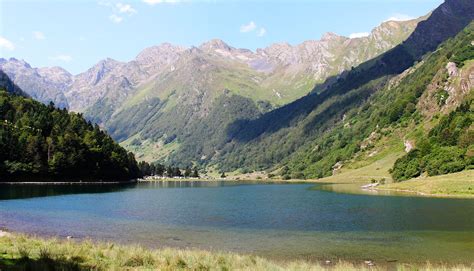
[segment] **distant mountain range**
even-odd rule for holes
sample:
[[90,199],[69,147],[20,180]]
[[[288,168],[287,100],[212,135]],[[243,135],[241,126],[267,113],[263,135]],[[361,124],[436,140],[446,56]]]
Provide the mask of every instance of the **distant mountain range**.
[[[58,106],[85,113],[86,117],[106,127],[116,139],[123,140],[132,137],[160,145],[165,138],[178,137],[188,132],[184,128],[170,129],[159,124],[156,128],[146,124],[138,125],[124,131],[117,132],[125,121],[121,116],[127,115],[129,111],[158,100],[160,105],[146,113],[150,115],[161,115],[153,124],[173,117],[176,127],[183,127],[189,123],[204,119],[219,105],[220,97],[235,95],[243,99],[249,99],[257,103],[254,117],[306,95],[317,84],[328,78],[376,56],[397,45],[408,37],[422,18],[406,21],[387,21],[377,27],[366,37],[352,39],[327,32],[320,40],[311,40],[295,46],[286,43],[274,44],[266,48],[254,51],[234,48],[219,40],[212,40],[197,47],[186,48],[166,43],[143,50],[134,60],[125,63],[108,58],[101,61],[83,73],[74,76],[60,67],[44,68],[34,68],[24,61],[15,59],[0,59],[0,69],[10,76],[14,82],[32,97],[44,103],[52,101]],[[158,131],[146,133],[153,136],[141,135],[142,125]],[[229,121],[241,118],[238,112],[232,112]],[[142,158],[153,160],[155,156]],[[161,153],[159,146],[154,152]],[[185,111],[185,116],[179,115]]]
[[[52,101],[58,105],[83,113],[88,119],[100,124],[126,148],[136,153],[139,160],[162,161],[178,165],[198,164],[221,171],[235,171],[274,170],[284,166],[284,175],[296,174],[295,177],[317,177],[330,175],[338,167],[362,153],[371,134],[414,119],[425,99],[419,100],[435,74],[444,72],[445,66],[453,57],[434,57],[424,72],[414,72],[442,43],[458,34],[474,19],[474,2],[466,0],[448,0],[428,15],[411,21],[388,21],[373,29],[369,36],[352,39],[327,32],[320,40],[307,41],[295,46],[283,43],[252,51],[232,47],[220,40],[212,40],[197,47],[186,48],[165,43],[144,50],[131,62],[120,62],[109,58],[101,61],[85,72],[74,76],[60,68],[32,68],[26,61],[0,59],[0,68],[29,95],[45,103]],[[457,95],[454,105],[459,105],[466,97]],[[451,45],[454,51],[462,49],[464,45]],[[452,111],[455,107],[451,105],[444,109],[444,113]],[[469,80],[470,73],[465,74],[460,80]]]
[[[168,98],[171,91],[187,92],[194,89],[200,89],[207,92],[223,92],[225,88],[249,98],[269,101],[275,105],[282,105],[306,94],[316,83],[321,82],[331,75],[337,74],[376,56],[402,42],[414,29],[420,19],[400,22],[396,21],[385,22],[376,28],[366,37],[351,39],[328,32],[319,40],[310,40],[295,46],[284,43],[274,44],[266,48],[258,49],[254,52],[246,49],[233,48],[220,40],[212,40],[197,47],[186,48],[166,43],[145,49],[132,61],[125,63],[108,58],[101,61],[83,73],[74,76],[60,67],[44,68],[34,68],[24,61],[15,59],[0,59],[0,68],[10,76],[14,82],[36,99],[43,102],[53,101],[59,106],[82,112],[94,106],[96,102],[109,104],[115,107],[123,102],[125,98],[140,93],[140,98],[152,97]],[[211,80],[201,81],[209,76]],[[105,120],[110,116],[100,116]]]

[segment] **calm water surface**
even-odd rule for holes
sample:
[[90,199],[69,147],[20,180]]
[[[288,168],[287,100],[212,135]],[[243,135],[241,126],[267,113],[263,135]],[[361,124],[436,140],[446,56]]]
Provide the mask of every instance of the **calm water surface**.
[[0,226],[13,230],[49,236],[62,236],[72,235],[78,238],[89,238],[127,243],[138,243],[152,247],[187,247],[251,253],[273,258],[330,259],[342,258],[349,260],[373,259],[379,261],[420,262],[429,261],[474,263],[474,200],[368,195],[356,195],[330,192],[326,187],[316,187],[311,184],[247,184],[228,182],[177,182],[142,183],[122,186],[104,185],[70,185],[54,186],[42,185],[0,186]]

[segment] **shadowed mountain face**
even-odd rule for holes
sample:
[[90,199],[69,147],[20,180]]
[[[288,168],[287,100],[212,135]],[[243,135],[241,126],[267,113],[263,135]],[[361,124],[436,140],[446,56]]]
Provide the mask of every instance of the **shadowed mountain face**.
[[[427,20],[420,22],[415,30],[406,41],[378,57],[362,64],[355,69],[338,76],[338,80],[325,89],[322,93],[314,92],[294,102],[272,111],[253,121],[240,121],[233,124],[229,128],[229,135],[236,141],[249,141],[264,133],[272,133],[282,128],[290,126],[313,111],[317,106],[331,97],[344,94],[351,90],[358,88],[373,80],[387,76],[398,74],[410,67],[425,54],[434,50],[444,41],[454,36],[467,26],[474,18],[474,1],[464,1],[450,0],[438,7]],[[333,77],[326,81],[333,82]],[[320,88],[316,85],[315,90]]]
[[26,97],[28,97],[28,95],[23,92],[18,86],[11,81],[7,74],[0,70],[0,88],[2,88],[6,90],[9,93]]
[[[241,166],[251,169],[263,169],[285,160],[310,142],[330,131],[343,117],[346,112],[363,105],[373,94],[385,87],[389,79],[414,65],[418,61],[426,54],[434,50],[444,41],[456,35],[474,19],[474,1],[446,1],[432,13],[428,19],[420,23],[413,33],[406,41],[385,53],[367,62],[348,72],[344,72],[336,78],[330,78],[323,88],[318,85],[312,93],[284,106],[251,120],[245,119],[236,121],[227,127],[227,144],[217,151],[210,163],[216,163],[224,166],[224,170],[232,170]],[[412,94],[416,99],[424,90],[420,88]],[[178,154],[174,159],[178,161],[184,157]],[[387,107],[392,101],[386,101]]]

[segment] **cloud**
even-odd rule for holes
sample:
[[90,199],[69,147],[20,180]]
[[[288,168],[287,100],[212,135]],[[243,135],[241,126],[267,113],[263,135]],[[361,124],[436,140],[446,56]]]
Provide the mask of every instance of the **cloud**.
[[245,33],[250,32],[255,30],[257,26],[256,25],[253,21],[252,21],[247,24],[242,25],[240,28],[240,32]]
[[121,17],[115,14],[113,14],[109,16],[109,19],[113,22],[118,24],[119,23],[123,21],[123,17]]
[[415,19],[415,18],[409,15],[397,13],[395,13],[390,17],[383,22],[390,21],[406,21],[410,20]]
[[369,36],[371,34],[368,32],[356,32],[358,33],[353,33],[349,35],[349,38],[353,39],[354,38],[360,38]]
[[184,1],[182,0],[143,0],[143,2],[150,5],[154,5],[164,3],[178,3]]
[[73,58],[69,55],[59,54],[61,55],[58,55],[50,57],[50,59],[56,61],[69,62],[73,60]]
[[108,1],[100,0],[102,1],[98,1],[98,5],[102,6],[111,7],[112,5],[112,3]]
[[39,31],[34,31],[33,34],[34,39],[39,40],[45,40],[46,38],[46,37],[43,32]]
[[118,13],[123,14],[123,13],[126,14],[130,15],[130,16],[137,13],[137,12],[131,5],[127,4],[117,3],[116,6]]
[[257,31],[257,36],[259,37],[263,37],[266,33],[266,29],[262,27]]
[[15,47],[13,43],[7,39],[1,36],[0,37],[0,48],[3,48],[7,50],[11,51],[15,49]]

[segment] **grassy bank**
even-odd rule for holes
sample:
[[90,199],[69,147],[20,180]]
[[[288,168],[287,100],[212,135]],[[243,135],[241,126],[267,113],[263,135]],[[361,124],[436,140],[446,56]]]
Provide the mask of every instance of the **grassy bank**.
[[[318,264],[301,261],[289,262],[279,262],[271,261],[255,256],[194,250],[182,250],[172,249],[150,250],[137,246],[123,246],[110,243],[96,243],[89,241],[80,241],[51,239],[47,240],[23,235],[3,233],[0,237],[0,270],[329,270],[383,270],[387,268],[375,265],[371,266],[365,262],[357,264],[343,262]],[[396,270],[472,270],[472,266],[432,266],[428,264],[421,266],[415,266],[407,264],[398,264]]]
[[384,190],[402,191],[420,194],[421,195],[445,197],[465,197],[474,198],[474,170],[469,170],[445,175],[429,177],[422,177],[397,183],[392,183],[379,186],[377,189]]

